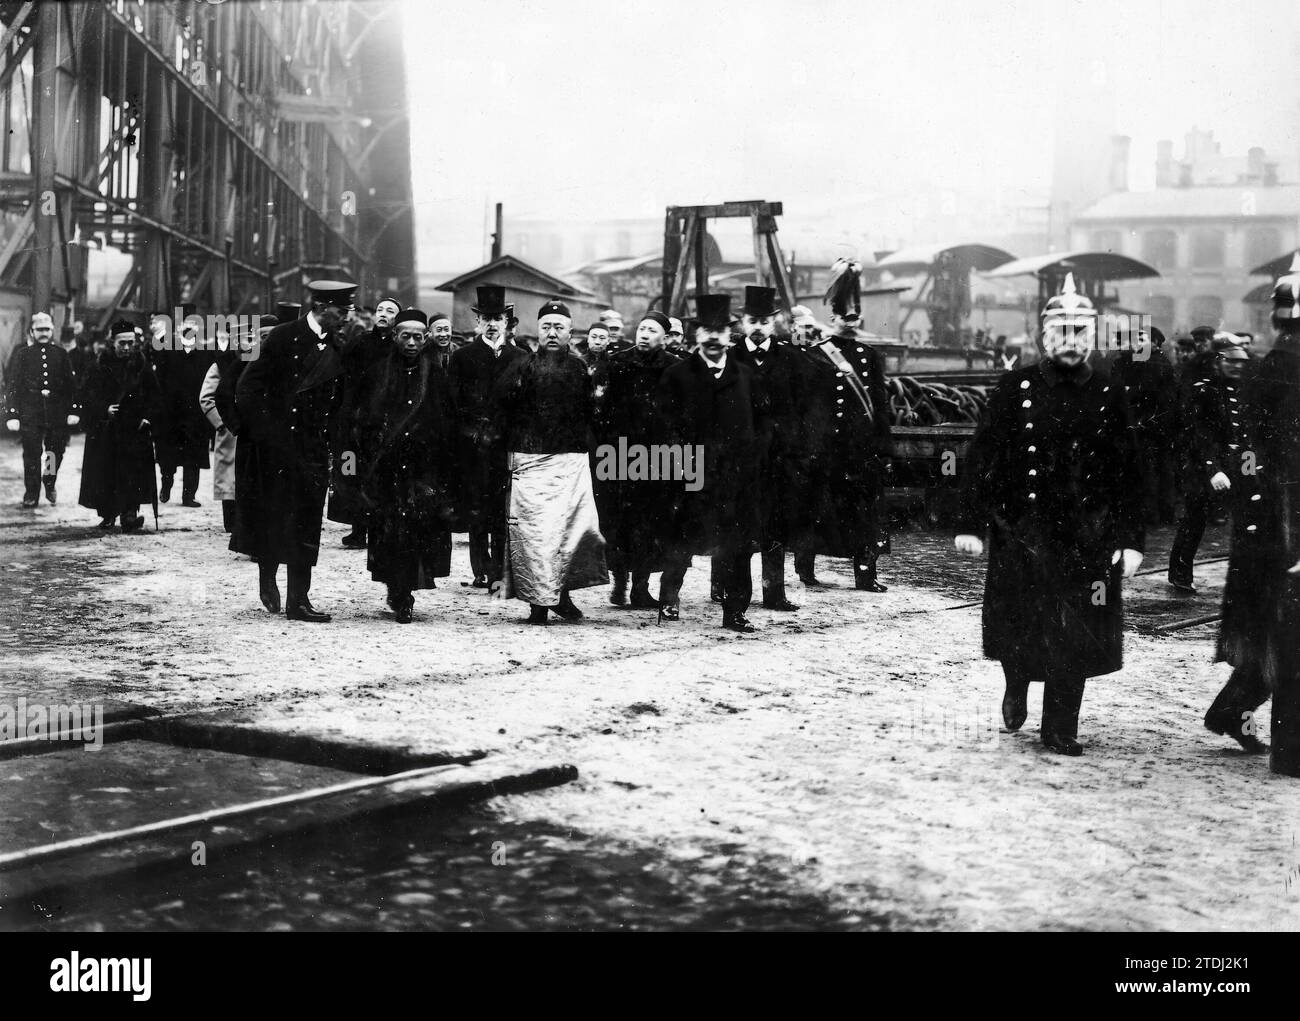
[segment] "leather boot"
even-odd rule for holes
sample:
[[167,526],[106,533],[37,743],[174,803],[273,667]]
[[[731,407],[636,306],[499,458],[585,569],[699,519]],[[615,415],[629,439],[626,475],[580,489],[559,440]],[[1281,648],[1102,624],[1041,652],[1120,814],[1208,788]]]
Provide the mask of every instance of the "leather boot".
[[526,623],[533,625],[546,625],[548,622],[548,607],[530,603],[530,614],[527,619]]
[[52,505],[56,504],[57,500],[56,481],[56,476],[44,476],[43,481],[47,502]]
[[554,611],[564,619],[574,621],[583,619],[583,613],[572,601],[568,589],[562,591],[559,603],[554,607]]
[[259,562],[259,594],[262,604],[269,613],[278,614],[281,610],[281,599],[276,577],[279,565],[275,563],[264,564]]
[[621,606],[627,605],[628,572],[624,570],[614,570],[613,575],[613,588],[610,595],[609,600],[612,605]]
[[288,593],[285,608],[285,614],[287,619],[313,623],[325,623],[332,619],[330,614],[316,610],[311,604],[308,596],[311,580],[311,566],[294,567],[290,565],[287,569],[288,581]]
[[649,591],[649,573],[634,572],[630,603],[633,608],[644,609],[658,609],[660,605],[659,600],[653,597]]
[[742,633],[753,633],[758,630],[750,623],[742,612],[738,610],[724,610],[722,628]]
[[887,591],[887,587],[877,581],[875,557],[854,557],[854,566],[855,586],[857,590],[881,593]]

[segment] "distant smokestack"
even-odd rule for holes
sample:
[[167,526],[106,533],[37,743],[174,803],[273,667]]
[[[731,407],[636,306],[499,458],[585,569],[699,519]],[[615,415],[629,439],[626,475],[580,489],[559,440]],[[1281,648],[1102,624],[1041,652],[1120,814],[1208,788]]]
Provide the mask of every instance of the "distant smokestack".
[[1265,187],[1273,187],[1278,185],[1279,181],[1279,176],[1278,172],[1279,164],[1275,161],[1270,161],[1263,164],[1263,171],[1262,182]]
[[1156,188],[1171,187],[1175,184],[1173,153],[1173,142],[1169,140],[1162,140],[1157,143],[1156,176]]
[[1120,135],[1114,135],[1111,139],[1112,148],[1109,181],[1109,189],[1110,193],[1127,191],[1128,185],[1128,168],[1131,140],[1130,136]]
[[1264,178],[1265,156],[1265,150],[1261,147],[1256,146],[1249,149],[1247,153],[1247,180],[1251,183],[1259,183]]
[[503,221],[503,203],[495,203],[495,232],[494,230],[491,252],[491,258],[493,262],[502,256]]

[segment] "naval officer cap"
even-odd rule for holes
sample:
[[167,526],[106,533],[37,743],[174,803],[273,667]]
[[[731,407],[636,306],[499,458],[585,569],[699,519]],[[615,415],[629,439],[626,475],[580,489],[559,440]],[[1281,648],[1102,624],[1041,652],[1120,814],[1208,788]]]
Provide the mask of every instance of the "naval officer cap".
[[542,305],[538,312],[537,317],[539,320],[548,315],[561,315],[572,320],[572,315],[567,305],[557,299],[551,299]]
[[341,281],[317,280],[309,283],[308,287],[313,301],[336,305],[340,307],[347,307],[353,304],[357,284]]

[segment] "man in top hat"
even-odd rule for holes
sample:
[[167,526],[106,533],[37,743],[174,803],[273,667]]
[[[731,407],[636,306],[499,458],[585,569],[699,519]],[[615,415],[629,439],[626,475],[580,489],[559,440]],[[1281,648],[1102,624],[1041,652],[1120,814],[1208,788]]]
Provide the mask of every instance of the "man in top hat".
[[1205,726],[1213,732],[1230,737],[1249,751],[1263,751],[1254,712],[1272,694],[1271,770],[1290,776],[1300,776],[1300,498],[1300,317],[1300,260],[1298,256],[1289,273],[1277,279],[1272,296],[1273,347],[1246,381],[1244,399],[1250,448],[1241,452],[1227,473],[1232,481],[1228,493],[1233,506],[1231,546],[1216,659],[1232,664],[1233,673],[1205,716]]
[[1086,679],[1122,668],[1122,578],[1132,577],[1143,561],[1142,462],[1124,389],[1088,363],[1096,344],[1096,312],[1090,300],[1075,292],[1072,275],[1067,275],[1063,293],[1049,300],[1043,313],[1042,362],[1004,374],[990,397],[961,471],[965,479],[963,518],[955,541],[958,552],[980,555],[986,530],[991,537],[983,613],[984,656],[1001,661],[1007,683],[1002,708],[1006,728],[1017,731],[1026,718],[1029,683],[1044,683],[1041,740],[1047,749],[1065,755],[1082,755],[1076,728]]
[[457,457],[461,519],[468,532],[473,587],[485,589],[502,577],[505,542],[507,489],[509,481],[506,452],[494,431],[492,394],[498,380],[513,362],[530,356],[527,352],[506,342],[507,327],[515,309],[505,302],[505,288],[497,285],[482,285],[477,288],[475,340],[452,353],[449,364],[449,385],[457,432]]
[[887,590],[877,579],[877,558],[891,550],[887,517],[881,506],[892,451],[888,395],[882,357],[869,345],[861,342],[856,331],[860,322],[860,265],[841,259],[832,268],[832,281],[826,297],[831,307],[831,336],[807,350],[804,408],[805,421],[819,423],[821,432],[808,440],[811,462],[810,506],[811,540],[796,556],[795,568],[805,585],[816,585],[815,554],[852,559],[856,589],[879,593]]
[[325,501],[331,472],[330,429],[342,399],[342,366],[339,334],[353,306],[355,283],[321,280],[309,284],[313,304],[306,317],[276,326],[266,337],[257,356],[242,373],[236,391],[236,405],[241,421],[240,441],[237,446],[236,521],[229,547],[258,561],[260,598],[269,612],[278,613],[281,607],[277,578],[279,564],[286,564],[288,589],[284,607],[287,619],[314,623],[329,622],[331,615],[316,610],[309,598],[312,568],[317,562]]
[[531,604],[529,624],[546,624],[549,611],[571,621],[583,618],[569,595],[576,589],[609,583],[588,460],[594,422],[593,384],[584,364],[569,350],[572,316],[564,302],[552,298],[538,310],[539,351],[534,357],[516,360],[500,379],[493,399],[497,410],[497,427],[509,456],[510,488],[504,597],[514,596]]
[[369,544],[367,563],[372,579],[386,585],[388,603],[400,625],[412,622],[415,590],[436,588],[436,578],[449,575],[451,550],[452,430],[446,375],[428,351],[427,316],[416,308],[399,311],[393,325],[393,341],[386,356],[370,364],[358,388],[350,447],[358,452],[358,483],[367,513]]
[[750,568],[751,546],[760,536],[759,507],[753,496],[758,483],[759,441],[765,430],[765,404],[751,364],[742,364],[730,353],[732,318],[728,295],[703,295],[696,298],[697,314],[691,325],[699,351],[665,370],[660,380],[658,400],[667,442],[704,457],[692,470],[703,486],[688,490],[684,484],[672,494],[673,505],[664,516],[662,542],[668,551],[660,589],[660,620],[678,621],[680,589],[693,554],[716,556],[724,628],[746,634],[756,630],[745,615],[753,595]]
[[348,549],[364,549],[366,545],[366,511],[362,503],[357,476],[351,469],[355,468],[355,452],[347,438],[353,435],[357,410],[357,391],[369,366],[391,354],[394,319],[401,309],[400,303],[393,297],[384,297],[377,302],[368,326],[364,320],[359,320],[355,329],[342,331],[343,341],[340,352],[343,369],[343,387],[342,402],[332,439],[333,465],[327,515],[329,520],[352,526],[352,531],[340,541]]
[[100,529],[110,529],[119,516],[123,533],[137,532],[145,523],[139,507],[156,499],[152,426],[163,405],[156,374],[144,354],[143,332],[127,320],[117,320],[110,329],[111,346],[104,351],[90,371],[83,392],[86,437],[83,458],[79,504],[100,514]]
[[78,383],[68,353],[53,341],[54,323],[49,313],[39,312],[31,317],[28,333],[31,343],[15,348],[6,373],[6,424],[9,431],[21,433],[25,491],[20,506],[27,508],[36,507],[42,482],[48,503],[54,504],[57,498],[56,479],[68,443],[70,427],[79,423]]
[[770,610],[791,611],[798,609],[786,596],[784,571],[785,551],[797,514],[796,505],[807,493],[798,486],[809,457],[803,446],[799,355],[787,345],[779,345],[774,334],[777,313],[775,288],[747,285],[740,320],[741,342],[730,350],[738,363],[750,366],[769,404],[758,452],[759,483],[754,495],[759,507],[763,607]]

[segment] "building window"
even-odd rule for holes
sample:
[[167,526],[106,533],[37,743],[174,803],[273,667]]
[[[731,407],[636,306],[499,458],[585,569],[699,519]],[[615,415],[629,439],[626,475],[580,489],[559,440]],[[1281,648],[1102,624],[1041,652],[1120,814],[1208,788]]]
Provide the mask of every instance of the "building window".
[[1190,327],[1194,328],[1198,326],[1210,326],[1217,329],[1223,319],[1223,300],[1217,296],[1197,295],[1192,298],[1189,306],[1190,316]]
[[1191,266],[1195,269],[1218,269],[1224,266],[1225,235],[1221,229],[1198,229],[1192,232],[1191,245]]
[[1249,270],[1282,254],[1282,245],[1280,232],[1277,228],[1267,227],[1257,227],[1249,230],[1246,235],[1246,248],[1245,269]]
[[1142,237],[1142,260],[1160,271],[1177,267],[1177,235],[1175,231],[1167,229],[1153,229],[1145,232]]
[[1113,253],[1122,253],[1122,244],[1121,233],[1116,230],[1098,230],[1091,233],[1091,248],[1095,251],[1103,251]]

